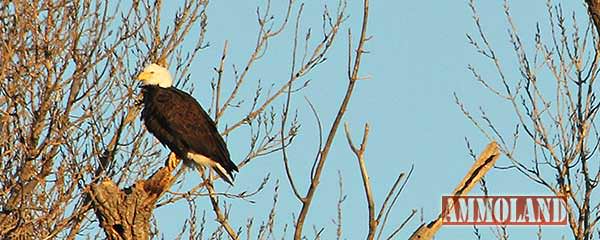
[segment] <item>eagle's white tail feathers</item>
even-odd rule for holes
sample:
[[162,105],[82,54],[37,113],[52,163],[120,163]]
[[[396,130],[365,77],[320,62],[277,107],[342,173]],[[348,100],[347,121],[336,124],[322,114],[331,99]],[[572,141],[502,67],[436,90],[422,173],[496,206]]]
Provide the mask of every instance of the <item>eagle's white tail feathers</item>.
[[192,160],[197,164],[204,166],[212,166],[217,163],[216,162],[207,157],[204,156],[204,155],[188,152],[187,157]]
[[200,154],[190,153],[188,151],[188,158],[193,160],[198,165],[211,167],[213,169],[217,172],[217,174],[224,178],[224,180],[231,184],[233,184],[233,179],[231,175],[223,168],[221,164],[211,159]]
[[221,165],[221,164],[215,162],[215,164],[213,167],[213,168],[220,176],[225,178],[224,180],[231,184],[233,184],[233,180],[231,176]]

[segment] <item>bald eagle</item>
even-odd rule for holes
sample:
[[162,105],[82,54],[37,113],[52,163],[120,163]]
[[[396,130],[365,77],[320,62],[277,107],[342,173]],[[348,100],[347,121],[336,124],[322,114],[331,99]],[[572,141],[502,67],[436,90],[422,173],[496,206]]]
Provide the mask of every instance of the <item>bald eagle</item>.
[[141,115],[146,127],[162,144],[167,146],[172,152],[188,166],[202,168],[206,166],[211,168],[227,182],[233,184],[233,171],[238,171],[237,166],[231,161],[229,152],[223,139],[219,133],[214,122],[195,99],[191,95],[172,86],[173,82],[170,74],[167,69],[156,64],[149,64],[136,79],[142,81],[143,107]]

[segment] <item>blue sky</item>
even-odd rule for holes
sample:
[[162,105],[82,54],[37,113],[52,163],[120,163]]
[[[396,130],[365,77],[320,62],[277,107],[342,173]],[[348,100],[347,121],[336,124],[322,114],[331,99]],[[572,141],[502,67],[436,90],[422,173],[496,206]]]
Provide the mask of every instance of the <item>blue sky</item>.
[[[491,117],[497,121],[500,131],[507,134],[513,131],[515,123],[511,109],[488,92],[474,79],[466,67],[470,64],[480,67],[482,74],[492,78],[496,77],[490,64],[469,46],[465,34],[476,32],[467,1],[372,1],[368,33],[374,37],[366,46],[370,53],[364,56],[361,75],[370,75],[372,79],[359,82],[344,121],[349,123],[357,140],[361,135],[361,128],[366,121],[372,126],[366,157],[377,205],[381,204],[388,189],[399,172],[408,172],[414,163],[414,172],[392,215],[386,234],[414,209],[423,210],[423,217],[427,222],[439,214],[441,196],[450,193],[472,164],[463,140],[467,137],[478,154],[488,141],[462,114],[452,98],[455,91],[473,112],[483,105]],[[298,111],[303,131],[290,149],[292,165],[302,193],[306,191],[307,177],[317,146],[316,123],[304,99],[308,96],[314,104],[327,130],[330,126],[347,85],[346,72],[347,47],[346,28],[340,35],[326,62],[306,77],[312,81],[307,89],[294,96],[293,109]],[[218,65],[224,41],[229,40],[229,53],[225,81],[233,79],[231,63],[242,67],[252,50],[257,30],[255,9],[266,1],[213,1],[209,4],[207,41],[211,44],[196,60],[192,74],[196,88],[194,95],[206,106],[210,101],[210,80],[213,76],[212,68]],[[336,226],[330,222],[335,218],[338,189],[338,169],[345,180],[344,191],[348,198],[344,203],[344,238],[361,239],[367,233],[366,204],[355,157],[350,153],[341,128],[332,150],[305,229],[306,236],[313,237],[312,224],[325,227],[323,239],[333,239]],[[238,173],[233,193],[254,188],[267,173],[280,181],[279,229],[286,223],[290,232],[293,218],[300,210],[300,203],[293,197],[283,171],[283,164],[280,153],[256,161]],[[284,34],[273,41],[267,54],[250,73],[248,80],[279,84],[286,79],[290,61],[293,28],[291,24]],[[516,67],[508,37],[502,1],[477,1],[483,25],[500,56],[506,59],[505,68]],[[547,22],[546,0],[509,1],[515,19],[527,45],[531,46],[535,24]],[[546,190],[529,182],[525,177],[513,171],[493,170],[488,175],[488,186],[492,194],[549,194]],[[257,222],[265,220],[272,203],[273,180],[264,192],[254,197],[256,204],[234,200],[231,215],[234,227],[243,226],[248,217],[255,216]],[[183,217],[188,215],[184,204],[159,208],[156,213],[160,229],[167,240],[179,232]],[[305,8],[303,31],[310,25],[317,34],[321,26],[322,1],[307,1]],[[436,239],[474,239],[471,227],[442,227]],[[229,137],[228,142],[234,159],[243,158],[247,131],[241,130]],[[345,26],[358,35],[361,18],[361,2],[351,1],[348,7],[349,19]],[[587,21],[582,1],[559,1],[567,13],[575,10],[580,22]],[[533,239],[538,229],[534,227],[509,228],[511,239]],[[563,235],[571,238],[567,227],[547,227],[542,229],[546,239],[557,239]],[[407,238],[420,223],[417,216],[401,233],[399,239]],[[197,198],[198,206],[207,210],[207,220],[214,219],[208,199]],[[284,6],[274,3],[275,18],[282,18]],[[236,121],[235,113],[223,118],[224,123]],[[175,10],[169,3],[164,9],[166,17]],[[246,87],[241,94],[253,95],[253,87]],[[494,237],[488,229],[482,228],[487,240]],[[506,165],[509,161],[502,157],[497,164]],[[330,8],[336,7],[336,1],[326,1]],[[508,70],[512,77],[519,77],[516,70]],[[196,181],[189,176],[184,181]]]

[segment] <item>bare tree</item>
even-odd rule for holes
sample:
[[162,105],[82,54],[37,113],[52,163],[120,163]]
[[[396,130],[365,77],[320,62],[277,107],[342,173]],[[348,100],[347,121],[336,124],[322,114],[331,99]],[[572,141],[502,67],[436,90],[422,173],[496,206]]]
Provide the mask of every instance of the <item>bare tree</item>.
[[[568,196],[568,222],[575,239],[591,239],[598,234],[596,230],[600,212],[597,189],[600,178],[599,163],[595,161],[600,137],[595,120],[599,105],[596,96],[597,87],[595,83],[598,75],[600,40],[599,36],[600,24],[599,16],[600,6],[597,1],[585,1],[588,10],[586,14],[572,13],[565,13],[561,5],[551,1],[547,2],[547,19],[537,24],[534,30],[525,29],[534,33],[532,40],[524,38],[513,18],[508,1],[504,1],[504,13],[507,23],[510,47],[514,50],[514,62],[518,63],[517,67],[511,67],[506,59],[501,59],[482,23],[474,1],[470,2],[477,33],[468,36],[468,40],[478,53],[492,65],[496,72],[496,76],[492,77],[481,73],[475,66],[469,66],[474,78],[493,94],[512,108],[516,122],[515,128],[510,130],[498,128],[497,121],[488,116],[486,108],[480,107],[480,118],[469,112],[458,96],[455,100],[465,115],[484,135],[487,139],[497,141],[503,154],[507,156],[511,163],[508,167],[501,169],[515,169],[552,194]],[[497,237],[505,240],[508,236],[505,228]],[[520,149],[526,149],[526,155],[519,155]]]
[[[205,40],[208,0],[187,0],[181,3],[175,16],[166,16],[162,10],[165,3],[160,0],[146,0],[129,2],[101,0],[8,1],[0,1],[0,168],[0,237],[12,239],[73,239],[80,235],[96,238],[104,236],[109,239],[147,239],[157,237],[159,231],[153,222],[153,210],[180,202],[188,203],[189,215],[179,237],[186,233],[192,238],[221,238],[226,234],[230,239],[251,238],[254,230],[259,239],[275,238],[273,229],[278,226],[286,233],[287,223],[276,223],[279,183],[273,190],[273,205],[265,222],[255,230],[253,217],[244,227],[236,226],[229,220],[233,217],[226,199],[248,199],[267,188],[268,176],[252,190],[236,190],[240,193],[220,192],[212,186],[217,178],[209,175],[191,189],[182,190],[180,181],[186,169],[169,163],[178,162],[145,129],[139,120],[140,104],[139,90],[132,80],[147,63],[154,62],[171,68],[179,88],[194,91],[191,69],[195,59],[208,45]],[[339,1],[333,13],[326,5],[320,18],[323,22],[319,40],[303,22],[304,4],[290,0],[283,12],[273,13],[270,0],[256,10],[258,30],[250,56],[241,67],[228,68],[228,41],[224,42],[222,55],[215,59],[215,74],[210,86],[212,90],[211,114],[221,127],[224,137],[247,125],[251,133],[247,138],[250,148],[238,165],[242,169],[259,157],[277,152],[281,152],[290,187],[302,205],[294,224],[294,239],[302,239],[306,234],[303,229],[337,130],[347,108],[356,83],[360,80],[359,71],[366,44],[370,38],[367,34],[369,1],[363,1],[361,33],[356,50],[352,50],[352,35],[348,30],[348,82],[347,91],[324,143],[320,145],[307,194],[300,195],[285,149],[292,143],[300,128],[297,118],[292,113],[290,103],[296,99],[295,93],[308,86],[307,76],[324,62],[347,18],[346,1]],[[254,66],[273,51],[269,44],[289,29],[294,30],[290,71],[283,82],[272,79],[272,90],[264,92],[262,83],[249,85]],[[401,173],[387,195],[378,216],[374,215],[375,204],[364,160],[368,132],[367,128],[360,148],[355,147],[347,130],[349,145],[357,157],[366,192],[369,230],[367,239],[374,239],[378,226],[380,239],[389,215],[408,178]],[[208,230],[204,213],[200,218],[195,198],[206,198],[218,224],[217,228]],[[340,177],[340,198],[338,208],[337,237],[342,238],[343,181]],[[244,113],[242,117],[233,120],[224,118],[228,112]],[[393,238],[413,215],[414,211],[404,223],[396,228],[388,238]],[[227,70],[233,74],[233,81],[225,81]],[[241,93],[250,90],[255,93],[253,98]],[[184,43],[192,44],[194,48],[184,48]],[[308,101],[317,118],[315,107]],[[280,109],[276,103],[285,102]]]

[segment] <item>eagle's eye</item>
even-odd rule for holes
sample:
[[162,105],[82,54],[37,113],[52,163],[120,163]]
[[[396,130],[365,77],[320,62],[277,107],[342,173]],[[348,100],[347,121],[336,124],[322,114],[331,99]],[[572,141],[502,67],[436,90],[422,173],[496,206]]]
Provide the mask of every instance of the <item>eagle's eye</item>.
[[150,74],[154,74],[155,72],[154,71],[150,71]]

